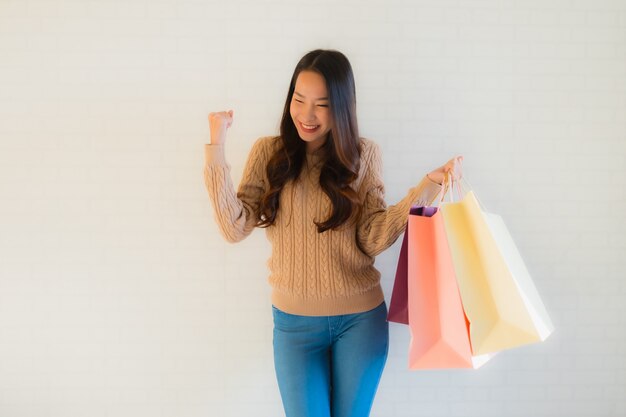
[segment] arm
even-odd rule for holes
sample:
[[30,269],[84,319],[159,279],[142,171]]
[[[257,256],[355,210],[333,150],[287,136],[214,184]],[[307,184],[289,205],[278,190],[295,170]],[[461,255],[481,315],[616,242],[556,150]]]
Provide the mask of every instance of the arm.
[[382,181],[382,160],[379,147],[371,141],[370,154],[365,159],[365,176],[363,182],[365,196],[361,215],[357,224],[357,243],[363,252],[373,257],[390,247],[404,230],[407,224],[410,207],[414,205],[430,206],[443,187],[424,176],[418,185],[410,189],[407,195],[395,205],[387,207],[384,198],[384,185]]
[[256,213],[262,196],[265,191],[265,169],[267,148],[263,146],[265,138],[260,138],[254,144],[248,157],[240,184],[236,194],[233,186],[230,173],[230,165],[225,161],[223,144],[205,144],[204,182],[214,209],[214,217],[224,238],[229,242],[234,243],[242,240],[252,232],[258,220]]

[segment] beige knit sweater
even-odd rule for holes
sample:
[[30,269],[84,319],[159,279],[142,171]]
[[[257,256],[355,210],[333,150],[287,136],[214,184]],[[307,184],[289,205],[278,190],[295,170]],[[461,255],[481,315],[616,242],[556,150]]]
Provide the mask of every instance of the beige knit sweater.
[[[297,182],[289,182],[281,191],[275,225],[266,228],[266,235],[272,246],[272,252],[267,264],[270,272],[268,280],[272,288],[272,303],[279,309],[292,314],[313,316],[347,314],[367,311],[379,305],[384,299],[380,283],[380,273],[374,266],[374,257],[392,245],[403,231],[407,223],[409,210],[412,205],[430,205],[440,192],[442,187],[425,176],[418,185],[410,189],[405,197],[395,205],[387,207],[385,201],[380,148],[372,141],[361,137],[362,150],[360,171],[354,187],[364,204],[360,218],[352,226],[344,224],[341,228],[318,233],[314,221],[326,221],[331,211],[331,202],[319,186],[320,150],[307,154],[306,163]],[[229,164],[225,161],[223,145],[205,145],[204,181],[214,210],[214,216],[224,238],[230,242],[240,241],[250,234],[257,222],[256,209],[268,183],[265,170],[269,157],[279,144],[278,137],[261,137],[252,146],[237,193],[232,184]]]

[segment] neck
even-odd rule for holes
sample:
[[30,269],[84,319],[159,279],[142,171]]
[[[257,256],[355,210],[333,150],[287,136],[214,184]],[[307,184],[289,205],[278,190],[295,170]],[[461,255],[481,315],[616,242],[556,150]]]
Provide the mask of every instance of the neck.
[[311,153],[316,151],[322,147],[326,141],[326,137],[323,138],[323,139],[315,141],[316,142],[307,142],[306,145],[306,151],[307,153]]

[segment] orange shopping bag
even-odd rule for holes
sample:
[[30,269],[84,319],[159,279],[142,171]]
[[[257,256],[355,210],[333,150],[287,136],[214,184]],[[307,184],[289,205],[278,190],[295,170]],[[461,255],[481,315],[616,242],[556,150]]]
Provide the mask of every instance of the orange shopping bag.
[[473,356],[469,336],[469,323],[465,316],[441,214],[437,207],[422,207],[409,216],[407,233],[408,247],[408,319],[411,336],[409,352],[409,369],[455,368],[478,368],[494,355]]

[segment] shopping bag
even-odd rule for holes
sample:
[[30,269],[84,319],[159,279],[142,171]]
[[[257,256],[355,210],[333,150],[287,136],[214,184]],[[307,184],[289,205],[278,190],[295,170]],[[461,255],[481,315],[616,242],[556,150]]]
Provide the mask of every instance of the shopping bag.
[[[408,222],[404,234],[396,270],[393,289],[388,312],[387,320],[391,322],[395,322],[408,325],[408,282],[407,278],[408,264]],[[425,210],[432,215],[434,212],[434,207],[416,207],[410,207],[409,216],[422,214]]]
[[458,368],[478,368],[491,358],[493,354],[473,356],[470,343],[468,323],[464,312],[441,214],[437,207],[423,207],[411,211],[405,236],[408,241],[407,248],[408,271],[408,321],[411,337],[409,351],[409,369]]
[[443,203],[441,209],[444,225],[464,309],[469,322],[469,331],[473,355],[480,355],[512,348],[544,340],[552,332],[554,328],[520,255],[502,219],[496,214],[483,212],[473,191],[468,191],[460,201]]
[[[387,319],[390,322],[396,322],[402,324],[408,324],[408,283],[407,278],[408,260],[407,256],[408,242],[408,224],[405,228],[403,239],[397,264],[392,294],[388,310]],[[410,208],[410,212],[413,213],[414,208]]]

